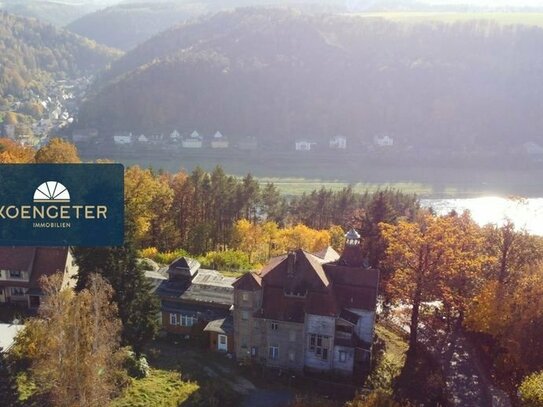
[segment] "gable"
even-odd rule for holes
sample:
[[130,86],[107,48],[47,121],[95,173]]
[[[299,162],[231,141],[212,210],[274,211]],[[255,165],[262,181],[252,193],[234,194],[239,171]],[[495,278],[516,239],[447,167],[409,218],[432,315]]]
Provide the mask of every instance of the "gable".
[[254,291],[262,288],[261,281],[262,281],[261,277],[257,274],[252,272],[249,272],[240,277],[232,284],[235,289],[250,291]]
[[329,286],[329,280],[318,258],[300,249],[287,255],[277,258],[272,262],[268,263],[261,273],[265,285],[269,285],[293,289],[297,288],[304,289],[321,289]]

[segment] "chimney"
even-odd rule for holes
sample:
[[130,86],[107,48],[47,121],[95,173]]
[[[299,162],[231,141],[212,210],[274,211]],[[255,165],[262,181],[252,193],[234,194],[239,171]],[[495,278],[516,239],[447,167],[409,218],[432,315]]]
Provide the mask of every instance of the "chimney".
[[293,277],[294,275],[295,270],[296,254],[295,252],[289,252],[287,256],[287,274],[289,277]]

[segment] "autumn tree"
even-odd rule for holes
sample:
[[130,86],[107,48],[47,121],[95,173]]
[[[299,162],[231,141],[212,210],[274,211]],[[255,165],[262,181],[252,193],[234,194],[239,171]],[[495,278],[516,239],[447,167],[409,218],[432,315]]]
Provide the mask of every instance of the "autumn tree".
[[235,223],[233,232],[234,236],[235,247],[247,254],[250,263],[253,259],[253,255],[264,245],[264,233],[260,224],[251,222],[246,219],[240,219]]
[[81,161],[76,146],[69,142],[59,138],[54,138],[49,141],[49,143],[41,148],[36,152],[35,159],[35,163],[80,163]]
[[169,216],[173,200],[173,192],[169,185],[169,179],[165,176],[157,176],[149,169],[143,169],[137,166],[132,166],[125,170],[125,213],[126,223],[131,225],[134,229],[133,239],[137,245],[156,246],[160,248],[168,248],[168,241],[172,239],[170,227],[173,227],[173,219]]
[[473,299],[467,312],[465,324],[469,330],[487,335],[495,341],[490,352],[498,371],[513,379],[513,384],[522,376],[535,370],[543,369],[543,355],[539,352],[533,352],[537,349],[543,349],[543,315],[541,311],[543,307],[543,263],[526,265],[522,268],[512,271],[514,282],[505,286],[497,279],[487,280]]
[[455,298],[449,298],[445,295],[454,296],[453,292],[445,292],[444,288],[453,283],[454,279],[463,273],[463,268],[468,266],[472,273],[477,273],[482,264],[482,260],[477,255],[476,237],[466,233],[452,217],[437,217],[425,212],[420,215],[417,223],[411,223],[404,220],[399,221],[397,225],[382,223],[380,227],[387,246],[387,257],[385,261],[395,270],[387,288],[393,300],[411,305],[412,309],[411,313],[409,345],[412,350],[416,348],[419,323],[420,307],[423,302],[446,298],[452,302]]
[[484,245],[486,252],[495,260],[488,269],[490,273],[486,276],[492,280],[497,280],[503,286],[513,282],[517,271],[528,265],[543,260],[543,238],[528,234],[526,231],[516,229],[514,223],[507,218],[502,226],[493,225],[489,225],[484,228],[485,245]]
[[117,305],[122,325],[122,343],[132,346],[138,356],[142,351],[144,345],[155,336],[158,329],[157,317],[159,310],[158,300],[151,291],[151,284],[146,278],[142,269],[137,263],[135,248],[130,233],[127,233],[124,246],[99,248],[74,248],[74,256],[79,268],[77,287],[80,290],[85,287],[90,276],[98,274],[104,277],[113,288],[113,299]]
[[330,245],[330,235],[328,230],[318,230],[310,228],[302,224],[294,225],[296,226],[280,229],[279,231],[277,240],[279,251],[283,252],[300,248],[310,252],[316,252],[325,248]]
[[0,164],[19,163],[29,163],[34,161],[34,156],[35,152],[32,148],[23,146],[17,143],[12,140],[5,138],[0,138]]
[[49,278],[45,277],[41,284],[45,295],[37,317],[31,319],[30,324],[41,327],[30,331],[36,337],[30,338],[24,334],[16,339],[15,348],[39,342],[39,351],[27,349],[32,356],[31,375],[40,392],[47,394],[51,405],[62,407],[82,406],[86,407],[107,405],[115,389],[115,378],[119,368],[119,335],[120,325],[115,305],[111,304],[112,290],[102,277],[94,275],[90,277],[88,286],[77,294],[68,288],[60,289],[62,276],[58,274]]

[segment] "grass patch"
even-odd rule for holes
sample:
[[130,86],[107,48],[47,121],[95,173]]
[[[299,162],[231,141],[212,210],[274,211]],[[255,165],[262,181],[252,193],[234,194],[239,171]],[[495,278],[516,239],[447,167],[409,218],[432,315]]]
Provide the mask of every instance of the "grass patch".
[[334,191],[339,191],[350,185],[355,193],[361,193],[368,192],[370,193],[386,189],[390,189],[399,190],[405,193],[413,193],[419,195],[430,195],[433,190],[431,186],[426,184],[414,182],[369,183],[350,183],[337,180],[331,181],[326,181],[318,179],[269,177],[255,178],[262,184],[270,182],[276,186],[282,194],[286,195],[297,196],[323,188]]
[[187,400],[191,395],[197,391],[199,387],[196,383],[183,381],[179,372],[156,369],[151,369],[149,376],[142,379],[132,379],[131,383],[121,396],[111,402],[110,407],[145,407],[149,406],[158,407],[176,407]]
[[389,329],[383,325],[378,323],[375,328],[377,339],[378,337],[375,357],[376,363],[373,370],[368,379],[368,384],[371,388],[385,390],[391,393],[394,380],[399,376],[406,361],[406,353],[408,349],[408,345],[406,339]]
[[237,278],[242,276],[249,271],[220,271],[220,273],[226,277],[230,277]]
[[535,12],[479,12],[420,12],[380,12],[376,13],[356,13],[356,15],[364,17],[384,18],[389,20],[413,24],[418,23],[436,21],[446,23],[454,23],[478,20],[479,21],[483,20],[490,21],[505,25],[522,25],[543,27],[543,13]]
[[406,339],[389,329],[382,325],[378,323],[375,327],[376,335],[384,341],[386,345],[386,351],[385,355],[389,361],[400,368],[403,367],[405,361],[406,353],[408,349],[408,344]]
[[31,398],[36,393],[37,389],[36,385],[29,377],[26,371],[24,371],[19,373],[16,377],[16,381],[17,387],[19,394],[19,399],[21,402],[25,402]]

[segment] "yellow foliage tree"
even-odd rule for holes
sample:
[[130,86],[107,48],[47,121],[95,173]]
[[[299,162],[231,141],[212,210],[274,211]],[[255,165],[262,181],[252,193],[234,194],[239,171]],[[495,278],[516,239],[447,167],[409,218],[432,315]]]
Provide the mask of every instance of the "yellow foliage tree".
[[281,248],[285,251],[301,248],[310,252],[316,252],[325,248],[330,245],[330,233],[326,230],[320,230],[312,229],[302,224],[299,224],[293,227],[281,229],[279,232],[278,241]]
[[34,161],[34,157],[35,151],[31,148],[22,146],[10,139],[2,138],[0,141],[0,164],[17,163],[29,163]]
[[[113,289],[98,275],[91,276],[89,287],[76,294],[69,288],[61,289],[62,273],[42,280],[42,285],[45,295],[39,311],[39,316],[29,320],[30,331],[25,331],[17,337],[14,347],[30,359],[32,364],[31,375],[40,392],[49,396],[51,405],[62,407],[95,407],[107,405],[115,389],[115,380],[118,375],[120,357],[120,322],[117,316],[117,309],[111,302]],[[35,344],[39,344],[37,351]]]
[[261,224],[253,223],[246,219],[240,219],[235,224],[233,230],[235,246],[240,250],[244,252],[248,255],[249,262],[253,262],[255,252],[261,252],[264,244],[264,235]]
[[130,233],[138,245],[143,242],[150,246],[157,246],[162,249],[172,238],[173,221],[170,216],[170,211],[173,201],[173,192],[166,177],[155,177],[149,169],[143,169],[137,166],[132,166],[125,170],[125,222]]
[[35,159],[35,163],[80,163],[81,161],[77,149],[74,144],[59,138],[53,138],[49,143],[41,148],[36,152]]
[[423,302],[441,299],[447,304],[457,307],[459,312],[463,313],[465,304],[465,294],[459,294],[467,284],[465,280],[481,273],[481,268],[485,260],[479,253],[477,234],[470,234],[471,226],[465,225],[454,216],[436,217],[428,213],[422,213],[417,223],[411,223],[402,220],[396,225],[381,223],[380,228],[387,245],[386,262],[395,271],[387,287],[392,299],[397,302],[406,303],[412,306],[410,326],[410,349],[415,349],[417,341],[420,307]]

